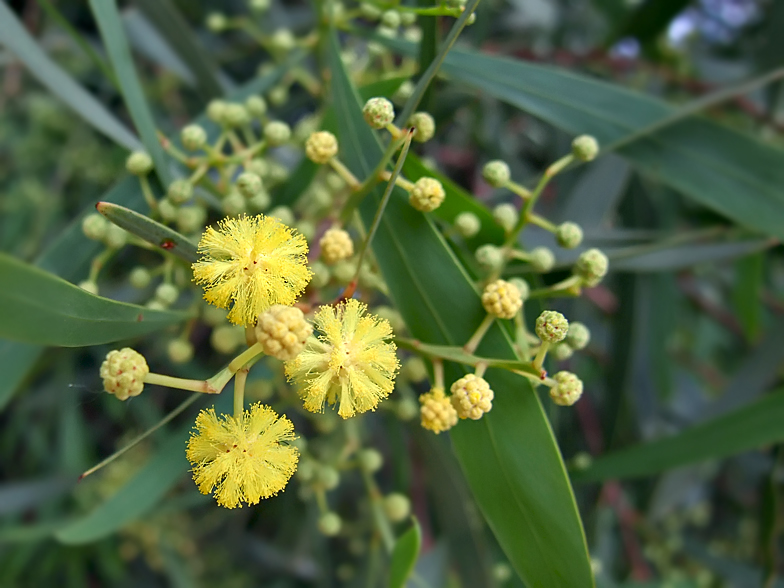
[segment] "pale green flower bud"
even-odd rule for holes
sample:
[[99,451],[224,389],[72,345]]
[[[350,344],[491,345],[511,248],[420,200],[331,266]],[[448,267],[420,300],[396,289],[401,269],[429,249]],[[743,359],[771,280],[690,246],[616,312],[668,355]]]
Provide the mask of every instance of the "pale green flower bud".
[[419,27],[415,26],[407,27],[403,32],[403,36],[404,40],[414,43],[419,43],[422,38],[422,31]]
[[236,103],[226,103],[222,119],[220,122],[227,127],[232,128],[240,127],[250,123],[250,116],[244,105]]
[[503,562],[499,562],[494,565],[492,570],[493,576],[498,583],[502,584],[508,581],[512,576],[512,570],[509,565]]
[[571,322],[567,336],[566,341],[574,350],[583,350],[588,344],[590,340],[590,331],[583,323],[577,322]]
[[346,187],[346,183],[344,179],[338,174],[334,172],[331,172],[325,175],[324,181],[328,189],[334,192],[338,192]]
[[148,286],[151,280],[151,275],[147,268],[141,266],[137,266],[132,269],[129,275],[129,281],[132,287],[139,289],[142,289]]
[[517,209],[512,203],[503,203],[496,206],[493,210],[493,216],[496,222],[508,233],[512,231],[518,222],[519,216]]
[[405,322],[399,312],[391,307],[383,305],[375,308],[375,314],[380,317],[388,321],[392,327],[393,331],[397,334],[402,333],[406,328]]
[[91,213],[84,218],[82,222],[82,230],[85,236],[89,239],[99,241],[104,239],[110,224],[100,213]]
[[551,350],[551,355],[558,361],[565,361],[572,357],[574,352],[573,348],[565,342],[556,344]]
[[373,473],[379,470],[383,465],[384,460],[382,455],[378,450],[371,448],[360,450],[357,457],[359,464],[363,471],[369,473]]
[[295,223],[295,217],[293,212],[290,207],[282,206],[278,206],[269,211],[268,216],[279,219],[284,225],[291,226]]
[[296,47],[296,39],[290,29],[282,28],[277,30],[271,35],[269,40],[271,48],[276,51],[283,52],[288,52]]
[[599,146],[597,141],[594,137],[587,135],[582,135],[575,138],[572,143],[572,154],[577,160],[586,162],[594,159],[597,155],[599,151]]
[[256,12],[265,12],[270,8],[271,4],[271,0],[249,0],[249,5],[250,9]]
[[150,310],[159,311],[163,311],[167,309],[167,308],[163,303],[156,299],[154,299],[146,303],[145,307]]
[[401,25],[405,27],[409,27],[415,24],[418,16],[414,13],[408,12],[400,13]]
[[126,161],[126,168],[128,172],[134,175],[141,176],[147,175],[153,168],[153,161],[148,153],[140,151],[132,152]]
[[300,220],[299,222],[295,223],[294,227],[298,230],[297,231],[305,237],[306,241],[310,242],[314,238],[316,231],[316,227],[314,223],[310,221],[306,220]]
[[422,143],[429,141],[434,136],[436,128],[434,119],[428,112],[415,112],[410,118],[407,126],[416,128],[413,138],[416,141]]
[[222,325],[213,329],[210,339],[210,344],[215,351],[222,354],[230,354],[234,352],[244,340],[244,334],[238,332],[238,328],[231,325]]
[[178,230],[185,234],[197,233],[204,229],[207,215],[206,210],[200,206],[189,206],[182,207],[177,210],[176,222]]
[[168,199],[166,198],[158,202],[158,211],[165,222],[171,222],[176,219],[177,213],[178,208]]
[[402,104],[406,102],[413,94],[415,87],[414,83],[410,80],[407,80],[402,83],[394,94],[393,98],[396,103]]
[[506,185],[511,180],[511,172],[509,166],[504,161],[498,160],[494,160],[485,164],[482,171],[483,177],[487,183],[494,187],[500,188]]
[[383,24],[379,24],[376,29],[375,33],[380,36],[392,39],[396,38],[398,33],[397,28],[393,28],[384,26]]
[[338,141],[334,134],[327,131],[319,131],[311,134],[308,138],[305,145],[305,151],[306,157],[315,163],[320,164],[327,164],[338,152]]
[[167,191],[167,197],[173,204],[181,204],[186,202],[193,196],[193,186],[187,179],[178,179],[171,183]]
[[571,465],[574,469],[579,470],[586,470],[591,466],[593,462],[593,458],[589,453],[585,452],[579,452],[573,457],[571,461]]
[[320,516],[318,523],[318,529],[324,536],[331,537],[337,536],[340,532],[342,524],[341,518],[335,512],[327,512]]
[[294,126],[293,133],[294,140],[299,143],[305,143],[312,133],[318,132],[321,124],[321,117],[314,114],[308,114],[299,119]]
[[200,125],[192,124],[185,127],[181,130],[180,137],[182,144],[187,150],[194,151],[198,150],[205,146],[207,141],[207,133]]
[[434,178],[423,177],[416,181],[409,195],[409,203],[416,209],[422,212],[430,212],[438,208],[444,200],[446,195],[442,183]]
[[97,296],[99,293],[99,289],[97,283],[93,281],[89,280],[86,280],[79,282],[78,287],[84,290],[89,293]]
[[398,418],[404,421],[411,421],[419,415],[419,406],[416,401],[407,397],[405,397],[398,401],[396,412]]
[[211,305],[205,305],[202,309],[202,320],[208,325],[214,327],[225,325],[227,318],[227,311]]
[[206,112],[209,119],[219,124],[223,124],[227,105],[226,101],[218,99],[213,99],[208,103]]
[[401,375],[402,375],[411,382],[420,382],[426,380],[428,376],[427,368],[423,359],[418,356],[413,356],[406,359],[403,363],[401,370]]
[[564,222],[558,226],[555,235],[558,244],[563,248],[572,249],[580,245],[583,238],[583,232],[579,225],[573,222]]
[[251,198],[258,194],[262,190],[263,186],[262,179],[258,175],[251,172],[244,172],[237,177],[236,186],[239,192],[246,198]]
[[604,276],[607,274],[609,262],[605,254],[598,249],[592,248],[580,254],[573,270],[575,274],[582,278],[586,286],[593,287],[599,284]]
[[410,500],[405,495],[398,493],[393,493],[386,496],[383,501],[384,512],[389,520],[394,523],[403,521],[409,516],[411,508]]
[[289,170],[282,164],[274,160],[269,160],[269,168],[267,176],[268,181],[273,184],[286,181],[289,177]]
[[566,371],[562,371],[555,374],[553,378],[557,384],[550,389],[550,396],[555,403],[562,406],[571,406],[580,398],[583,392],[583,382],[574,374]]
[[521,300],[524,301],[529,297],[530,292],[530,288],[528,283],[524,279],[517,277],[508,279],[510,284],[511,284],[517,289],[520,294]]
[[467,27],[476,23],[477,17],[476,13],[474,11],[468,18],[466,22]]
[[568,320],[560,313],[556,311],[547,310],[542,312],[536,321],[535,330],[536,334],[541,341],[549,343],[557,343],[563,341],[566,337],[569,327]]
[[127,243],[128,237],[128,233],[123,229],[115,225],[110,224],[107,229],[104,239],[104,243],[109,247],[116,249],[123,247]]
[[189,341],[181,339],[172,339],[167,346],[167,355],[172,363],[179,364],[183,364],[188,362],[193,358],[194,352],[193,346]]
[[368,20],[375,21],[380,19],[382,15],[382,10],[376,6],[370,3],[366,2],[362,2],[359,7],[360,13],[362,17]]
[[382,12],[381,21],[382,25],[391,28],[398,28],[401,24],[401,16],[399,12],[393,9]]
[[213,12],[207,15],[206,21],[206,25],[209,30],[217,33],[225,31],[228,25],[228,21],[225,15],[217,12]]
[[271,121],[264,127],[264,137],[270,146],[278,146],[288,142],[291,136],[291,129],[289,125],[280,121]]
[[336,263],[332,268],[332,275],[339,284],[345,285],[351,282],[354,276],[356,269],[355,264],[347,260],[343,260]]
[[328,284],[331,276],[329,269],[322,261],[314,261],[310,266],[313,275],[310,284],[313,288],[322,288]]
[[245,102],[245,107],[250,116],[256,118],[261,118],[267,113],[267,104],[263,97],[259,96],[249,96]]
[[393,122],[395,114],[393,105],[390,101],[382,97],[376,97],[368,100],[363,109],[363,116],[368,125],[375,129],[380,129]]
[[179,291],[177,287],[172,284],[162,283],[156,288],[155,295],[156,299],[166,306],[172,306],[179,296]]
[[551,250],[546,247],[536,247],[529,253],[529,262],[533,270],[540,273],[546,273],[553,269],[555,262],[555,257]]
[[502,250],[498,247],[491,244],[485,244],[478,248],[475,253],[475,257],[480,266],[485,270],[489,272],[500,269],[504,261],[504,256]]
[[463,212],[455,217],[454,223],[454,227],[458,234],[467,239],[476,236],[479,232],[481,228],[481,222],[478,216],[471,212]]
[[257,158],[252,160],[244,166],[246,172],[254,173],[255,174],[262,178],[264,178],[268,175],[270,167],[268,161],[260,158]]
[[340,480],[340,474],[334,467],[327,465],[323,465],[318,469],[317,476],[318,484],[326,490],[332,490],[338,487]]
[[288,102],[289,98],[289,87],[284,84],[279,84],[270,89],[267,94],[268,99],[273,106],[281,106]]
[[237,191],[231,191],[223,200],[221,204],[224,213],[229,216],[236,216],[246,211],[246,199]]
[[143,355],[128,347],[123,349],[110,351],[106,357],[100,368],[100,376],[103,380],[104,388],[107,392],[114,395],[120,400],[125,400],[130,397],[137,396],[142,392],[144,385],[144,379],[150,371]]

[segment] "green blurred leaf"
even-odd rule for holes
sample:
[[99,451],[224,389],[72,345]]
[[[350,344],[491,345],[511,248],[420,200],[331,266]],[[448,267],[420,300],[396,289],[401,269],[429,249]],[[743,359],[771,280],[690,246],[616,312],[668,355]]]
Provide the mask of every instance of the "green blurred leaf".
[[95,206],[99,212],[114,224],[137,236],[151,244],[177,256],[190,264],[195,262],[198,258],[196,245],[174,230],[153,220],[148,217],[120,205],[108,202],[100,202]]
[[748,340],[753,341],[757,339],[761,332],[763,308],[761,302],[761,291],[763,286],[765,258],[761,252],[739,259],[735,265],[737,272],[732,294],[732,300],[735,311]]
[[146,99],[134,65],[129,46],[115,0],[90,0],[90,7],[97,23],[112,66],[119,82],[124,100],[136,127],[141,136],[145,148],[153,160],[158,178],[164,186],[168,186],[172,179],[168,158],[158,140],[156,127],[152,113]]
[[784,440],[784,429],[781,425],[784,418],[784,390],[779,390],[760,400],[716,419],[698,425],[671,437],[642,444],[597,458],[588,469],[572,472],[572,479],[576,482],[590,482],[616,478],[625,478],[646,476],[677,467],[710,459],[722,458]]
[[626,37],[635,37],[644,45],[651,45],[666,28],[675,17],[690,4],[692,0],[646,0],[631,13],[622,27],[609,39],[608,44],[612,44],[619,39]]
[[48,56],[4,2],[0,0],[0,42],[10,50],[23,62],[30,72],[35,77],[55,95],[71,108],[82,118],[100,132],[120,145],[132,150],[138,149],[142,147],[138,139],[99,102]]
[[115,301],[93,295],[54,275],[4,254],[0,254],[0,282],[4,283],[0,291],[0,337],[31,343],[62,346],[82,346],[106,343],[147,334],[184,320],[190,315],[183,312],[150,310],[144,307]]
[[397,539],[391,556],[390,571],[389,588],[403,588],[412,572],[418,558],[421,545],[421,530],[418,522],[416,518],[412,516],[412,526],[402,535]]
[[[532,586],[594,586],[584,535],[560,454],[538,398],[524,378],[497,370],[489,370],[486,377],[496,392],[495,408],[479,421],[462,422],[451,431],[455,450],[477,501],[506,554],[526,583]],[[484,316],[479,295],[428,216],[411,208],[403,191],[396,188],[374,239],[373,249],[395,303],[415,337],[431,344],[463,345]],[[329,49],[333,80],[332,97],[337,116],[342,160],[361,179],[371,173],[383,152],[377,138],[364,122],[358,96],[341,64],[337,42],[333,35]],[[489,331],[480,350],[482,355],[514,360],[511,344],[497,325]],[[376,188],[361,205],[360,212],[366,226],[372,222],[382,192]],[[460,373],[450,364],[447,377],[455,377]]]

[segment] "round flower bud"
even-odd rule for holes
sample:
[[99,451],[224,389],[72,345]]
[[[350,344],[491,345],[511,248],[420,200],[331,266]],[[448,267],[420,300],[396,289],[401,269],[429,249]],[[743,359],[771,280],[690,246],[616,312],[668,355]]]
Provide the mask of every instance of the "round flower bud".
[[583,323],[577,322],[571,322],[569,328],[566,339],[566,342],[575,350],[582,350],[587,346],[590,340],[590,331]]
[[273,32],[269,40],[271,48],[274,50],[282,52],[288,52],[295,48],[296,44],[296,39],[292,31],[287,28],[281,28]]
[[257,340],[262,346],[265,353],[280,360],[285,361],[293,359],[304,349],[306,341],[312,332],[312,326],[306,321],[303,313],[299,308],[280,305],[274,305],[259,316],[255,331]]
[[226,324],[227,319],[227,311],[211,305],[205,304],[202,309],[202,319],[208,326],[215,327]]
[[209,14],[206,19],[206,25],[209,30],[216,33],[224,31],[228,27],[228,22],[226,17],[223,13],[214,12]]
[[245,102],[245,107],[250,116],[256,118],[261,118],[267,113],[267,104],[263,97],[259,96],[249,96]]
[[409,516],[411,508],[410,500],[405,495],[398,493],[393,493],[386,496],[383,500],[383,506],[385,514],[390,521],[394,523],[403,521]]
[[437,434],[450,429],[458,423],[458,414],[448,397],[446,397],[442,388],[434,388],[427,393],[420,396],[419,401],[421,405],[420,413],[421,423],[422,427]]
[[206,220],[206,210],[201,206],[190,206],[186,207],[182,207],[177,210],[176,221],[178,229],[182,232],[187,234],[199,232],[204,228]]
[[320,516],[318,523],[318,530],[324,535],[328,537],[333,537],[339,534],[342,524],[341,518],[335,512],[327,512]]
[[597,141],[594,137],[587,135],[582,135],[575,138],[572,143],[572,154],[577,160],[586,162],[594,159],[597,155],[599,151],[599,146]]
[[315,235],[316,231],[316,227],[314,223],[310,221],[305,220],[301,220],[294,225],[298,232],[303,235],[308,242],[312,241]]
[[250,210],[257,212],[261,212],[267,210],[271,203],[271,196],[266,190],[262,188],[256,195],[249,199],[247,203]]
[[434,136],[436,128],[434,119],[428,112],[415,112],[410,118],[407,125],[416,129],[412,140],[422,143],[429,141]]
[[401,16],[399,12],[393,9],[388,10],[384,11],[381,17],[381,21],[382,25],[391,28],[398,28],[401,24]]
[[572,357],[574,352],[573,348],[565,342],[556,344],[551,351],[553,357],[558,361],[565,361]]
[[167,355],[172,362],[176,364],[183,364],[188,362],[193,358],[194,352],[193,346],[189,341],[181,339],[172,339],[167,346]]
[[325,232],[319,242],[321,249],[321,256],[325,263],[329,265],[333,265],[339,261],[350,258],[354,252],[353,242],[348,232],[338,228],[331,228]]
[[375,314],[379,317],[388,321],[392,327],[393,331],[398,334],[404,331],[406,327],[404,320],[398,311],[391,307],[383,305],[375,308]]
[[264,127],[264,138],[270,146],[279,146],[289,141],[291,134],[291,129],[289,125],[284,122],[278,121],[271,121]]
[[200,125],[192,124],[185,127],[181,130],[180,137],[182,144],[187,150],[194,151],[201,149],[207,143],[207,135],[205,130]]
[[310,284],[312,287],[317,289],[322,288],[328,284],[330,279],[330,272],[328,267],[323,263],[319,261],[315,261],[310,266],[313,275]]
[[166,310],[166,306],[163,303],[156,299],[148,301],[145,305],[145,307],[150,310],[157,311],[162,311]]
[[466,22],[467,27],[476,23],[477,17],[476,13],[471,13],[473,14],[470,14]]
[[280,205],[274,208],[267,213],[267,217],[268,216],[276,218],[285,225],[290,226],[294,225],[296,220],[293,211],[289,207]]
[[382,11],[376,6],[368,2],[362,2],[359,7],[360,13],[362,17],[368,20],[376,21],[380,19],[382,15]]
[[226,103],[222,118],[220,122],[224,125],[230,128],[234,128],[246,125],[250,123],[250,116],[244,105],[236,103]]
[[321,124],[321,117],[315,114],[306,114],[298,120],[294,126],[293,133],[294,140],[299,143],[305,143],[312,133],[318,132]]
[[557,227],[555,234],[556,239],[559,245],[563,248],[572,249],[578,246],[582,242],[583,236],[583,232],[580,226],[573,222],[564,222]]
[[508,164],[500,160],[494,160],[485,164],[482,170],[483,177],[487,183],[496,188],[504,187],[511,180],[511,172]]
[[344,189],[346,186],[346,182],[341,176],[334,172],[331,172],[325,175],[324,181],[327,188],[333,192],[337,192]]
[[593,248],[580,254],[575,265],[573,270],[575,274],[582,278],[586,286],[591,287],[598,285],[607,273],[609,264],[608,259],[604,253],[597,249]]
[[403,421],[409,421],[413,419],[418,415],[419,411],[418,405],[415,400],[405,397],[398,401],[396,411],[397,417]]
[[364,106],[363,111],[364,118],[368,125],[375,129],[380,129],[393,122],[395,114],[393,105],[390,101],[382,97],[376,97],[368,100]]
[[265,159],[255,158],[243,166],[246,172],[254,173],[255,174],[262,178],[264,178],[268,175],[269,171],[269,163]]
[[423,359],[418,356],[413,356],[406,359],[403,363],[401,370],[401,375],[402,375],[411,382],[417,382],[424,381],[428,376],[427,368]]
[[462,212],[456,216],[453,225],[456,231],[464,238],[471,238],[477,235],[481,228],[481,222],[478,216],[471,212]]
[[85,236],[89,239],[99,241],[104,239],[110,224],[100,213],[91,213],[84,218],[82,222],[82,230]]
[[[318,484],[326,490],[331,490],[337,488],[340,482],[340,474],[333,466],[325,465],[320,467],[317,473],[318,480]],[[333,422],[337,422],[332,419],[329,419]]]
[[409,203],[416,209],[422,212],[430,212],[438,208],[444,200],[446,195],[441,182],[433,178],[423,177],[416,181],[409,195]]
[[522,299],[518,290],[513,284],[504,280],[498,279],[485,287],[481,297],[482,303],[487,313],[502,319],[511,319],[515,316],[522,306]]
[[98,295],[99,291],[97,283],[93,281],[89,280],[86,280],[79,282],[78,287],[94,295]]
[[592,465],[593,459],[590,453],[584,452],[578,452],[571,460],[571,465],[574,469],[579,470],[586,470]]
[[383,457],[381,453],[375,449],[370,448],[368,449],[364,449],[358,453],[358,462],[363,471],[369,473],[373,473],[379,470],[383,464]]
[[393,99],[398,103],[405,103],[413,94],[415,87],[414,83],[409,80],[405,80],[400,86],[394,94]]
[[100,376],[103,380],[104,387],[107,392],[114,395],[120,400],[125,400],[132,396],[138,396],[143,390],[145,377],[149,374],[149,368],[143,356],[131,348],[122,348],[124,349],[110,351],[106,357],[100,368]]
[[551,388],[549,393],[553,401],[557,404],[563,406],[571,406],[579,399],[583,392],[583,383],[575,374],[565,371],[561,371],[552,376],[557,384]]
[[156,288],[155,294],[155,298],[163,304],[167,306],[174,304],[179,296],[179,291],[177,287],[172,284],[162,283]]
[[401,25],[407,27],[414,25],[416,23],[417,17],[416,13],[404,12],[405,13],[400,13]]
[[210,339],[210,344],[215,351],[222,354],[229,354],[235,351],[242,341],[238,333],[237,328],[231,325],[222,325],[213,329]]
[[493,210],[493,216],[497,223],[508,233],[512,231],[518,222],[519,216],[517,209],[512,203],[503,203],[496,206]]
[[249,0],[249,6],[251,10],[258,12],[265,12],[270,8],[271,4],[271,0]]
[[407,41],[414,43],[419,43],[422,38],[422,29],[416,26],[412,26],[407,28],[403,32],[403,38]]
[[239,192],[246,198],[252,198],[262,190],[263,186],[261,178],[257,174],[250,172],[244,172],[237,177],[236,186]]
[[223,211],[226,215],[233,216],[238,215],[246,211],[247,204],[245,198],[237,191],[231,191],[222,201],[221,203]]
[[356,269],[355,264],[348,260],[341,260],[334,264],[331,271],[333,277],[339,285],[347,285],[353,280]]
[[318,164],[327,164],[338,152],[338,143],[335,135],[327,131],[319,131],[311,134],[308,138],[305,145],[305,152],[308,159]]
[[222,124],[224,119],[227,102],[219,99],[213,99],[208,103],[206,111],[207,117],[215,123]]
[[299,480],[306,483],[310,482],[315,476],[317,469],[317,464],[313,461],[309,459],[302,459],[298,464],[296,475]]
[[475,253],[475,257],[480,266],[487,271],[494,271],[500,269],[504,261],[504,256],[502,251],[500,248],[490,244],[479,246]]
[[536,334],[541,341],[549,343],[557,343],[563,341],[566,337],[569,328],[569,324],[567,320],[560,312],[547,310],[542,312],[536,321],[535,330]]
[[178,209],[169,199],[165,198],[158,202],[158,211],[162,219],[166,222],[173,222],[176,218]]
[[111,248],[118,249],[122,247],[127,243],[128,233],[123,229],[111,223],[107,228],[106,234],[104,238],[104,243]]
[[530,288],[528,284],[524,279],[517,277],[508,280],[510,284],[517,288],[517,289],[520,294],[521,300],[524,301],[529,297],[530,292]]
[[468,419],[477,420],[492,409],[492,402],[494,394],[487,381],[473,374],[469,374],[453,383],[450,389],[452,394],[451,401],[458,415],[462,419]]
[[167,197],[173,204],[181,204],[187,202],[192,197],[193,191],[193,185],[188,180],[182,179],[178,179],[171,183],[167,191]]
[[132,269],[129,275],[129,283],[135,288],[142,289],[148,286],[151,280],[151,275],[147,268],[141,266],[137,266]]
[[555,256],[549,248],[545,247],[536,247],[529,253],[529,262],[533,270],[537,272],[544,273],[549,272],[555,266]]
[[141,151],[137,151],[130,154],[126,161],[126,168],[128,172],[134,175],[141,176],[147,175],[153,168],[153,161],[149,154]]
[[283,84],[279,84],[270,89],[267,94],[268,99],[273,106],[280,106],[288,102],[290,94],[288,85]]

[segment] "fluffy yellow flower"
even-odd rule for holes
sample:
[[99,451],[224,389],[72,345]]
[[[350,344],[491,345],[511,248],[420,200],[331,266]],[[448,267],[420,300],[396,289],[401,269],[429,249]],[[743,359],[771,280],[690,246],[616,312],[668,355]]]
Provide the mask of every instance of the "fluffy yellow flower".
[[284,416],[279,416],[270,408],[257,403],[238,418],[228,415],[217,416],[214,409],[204,410],[197,417],[195,426],[197,430],[190,438],[187,447],[186,456],[193,465],[193,477],[201,493],[208,494],[213,491],[218,504],[227,508],[234,508],[243,504],[256,504],[263,498],[272,496],[284,488],[296,469],[299,453],[295,447],[287,443],[295,438],[292,422]]
[[235,218],[228,218],[219,222],[217,230],[210,226],[203,235],[198,248],[203,257],[192,266],[196,283],[203,284],[205,291],[205,300],[218,307],[227,309],[232,306],[227,318],[233,323],[239,325],[252,325],[259,314],[275,304],[292,305],[307,285],[312,275],[307,265],[306,255],[308,251],[307,241],[303,236],[274,218],[257,215],[252,217],[243,215]]
[[396,356],[396,346],[387,340],[393,333],[388,321],[373,315],[366,315],[366,306],[353,298],[335,307],[323,305],[315,315],[315,325],[320,334],[309,338],[306,348],[293,360],[286,363],[286,373],[289,379],[300,386],[300,393],[306,409],[312,412],[323,412],[325,403],[333,404],[339,403],[338,414],[345,419],[368,410],[374,410],[381,400],[391,393],[399,363]]

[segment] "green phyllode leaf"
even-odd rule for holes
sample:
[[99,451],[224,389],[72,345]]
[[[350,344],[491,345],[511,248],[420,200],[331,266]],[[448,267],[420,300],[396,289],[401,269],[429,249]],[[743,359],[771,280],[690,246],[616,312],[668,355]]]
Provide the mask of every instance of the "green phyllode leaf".
[[[523,580],[530,586],[571,586],[583,588],[594,585],[583,530],[560,453],[537,395],[523,377],[491,368],[485,377],[496,392],[494,409],[479,421],[462,422],[451,431],[452,442],[474,495],[496,537]],[[410,207],[403,191],[396,188],[374,239],[373,250],[390,290],[390,294],[416,339],[439,345],[463,345],[484,316],[479,295],[428,216]],[[341,159],[361,179],[372,171],[384,150],[363,119],[358,96],[341,64],[337,40],[333,37],[330,48],[333,102],[337,114]],[[486,336],[478,355],[514,359],[512,345],[496,324]],[[382,190],[376,189],[359,208],[364,222],[368,226],[375,214]],[[451,365],[447,377],[463,375]]]
[[31,343],[70,347],[102,344],[147,334],[181,322],[189,317],[188,313],[173,311],[153,311],[141,306],[119,302],[93,295],[54,275],[5,254],[0,254],[0,282],[4,285],[0,290],[0,337]]
[[421,531],[420,526],[416,518],[412,516],[412,525],[396,542],[391,556],[389,588],[403,588],[412,572],[418,558],[421,545]]

